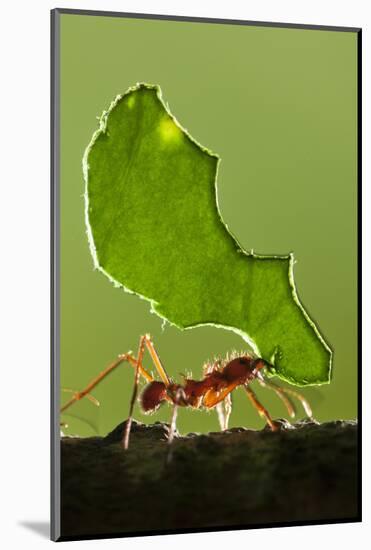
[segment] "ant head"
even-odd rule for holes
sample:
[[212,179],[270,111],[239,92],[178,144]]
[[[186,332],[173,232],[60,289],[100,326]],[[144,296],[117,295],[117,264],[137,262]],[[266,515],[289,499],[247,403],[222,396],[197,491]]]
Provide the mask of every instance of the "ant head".
[[257,374],[263,369],[266,369],[267,373],[271,375],[274,375],[276,371],[275,366],[271,363],[261,358],[259,358],[254,360],[254,368]]

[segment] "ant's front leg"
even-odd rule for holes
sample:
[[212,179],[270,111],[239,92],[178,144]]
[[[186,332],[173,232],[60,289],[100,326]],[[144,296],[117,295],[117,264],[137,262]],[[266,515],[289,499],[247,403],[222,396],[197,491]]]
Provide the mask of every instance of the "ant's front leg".
[[273,421],[270,415],[263,405],[259,401],[256,395],[250,387],[246,383],[243,387],[248,397],[253,405],[257,410],[260,416],[266,420],[272,431],[277,431],[279,428],[277,423]]

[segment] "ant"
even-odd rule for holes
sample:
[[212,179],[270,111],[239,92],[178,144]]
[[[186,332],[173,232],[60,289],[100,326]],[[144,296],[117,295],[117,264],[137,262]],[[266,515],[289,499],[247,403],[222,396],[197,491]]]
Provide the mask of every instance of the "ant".
[[[161,362],[150,336],[146,334],[140,338],[137,360],[131,352],[121,355],[95,378],[80,392],[76,392],[73,396],[61,409],[61,413],[68,409],[71,405],[85,396],[93,402],[99,404],[90,394],[91,390],[122,363],[126,362],[135,368],[135,375],[133,391],[130,403],[128,420],[126,421],[122,440],[122,447],[128,450],[134,405],[137,399],[139,379],[141,375],[147,383],[140,397],[141,408],[146,413],[152,413],[165,401],[171,404],[173,408],[168,438],[168,444],[172,443],[176,429],[176,422],[178,407],[187,406],[197,409],[211,409],[215,407],[217,411],[221,430],[227,430],[232,407],[231,392],[241,385],[252,404],[256,409],[261,417],[265,419],[271,430],[276,432],[279,428],[279,424],[273,420],[267,410],[260,402],[249,384],[256,379],[262,387],[272,389],[284,404],[291,418],[295,417],[295,408],[289,396],[294,396],[300,401],[307,416],[312,420],[312,413],[310,405],[302,395],[294,390],[278,386],[264,377],[263,370],[273,366],[265,360],[248,353],[240,354],[234,353],[222,360],[216,360],[203,366],[203,380],[194,380],[183,375],[183,384],[174,383],[167,374]],[[142,362],[145,348],[148,350],[161,381],[155,380],[151,374],[143,367]],[[168,461],[171,456],[169,447]]]

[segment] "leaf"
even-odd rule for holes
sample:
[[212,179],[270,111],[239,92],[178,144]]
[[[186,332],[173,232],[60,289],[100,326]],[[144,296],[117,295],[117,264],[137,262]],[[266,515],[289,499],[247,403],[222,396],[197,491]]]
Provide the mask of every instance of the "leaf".
[[85,198],[87,231],[95,266],[110,278],[112,282],[151,301],[152,310],[180,328],[211,324],[224,327],[239,333],[258,355],[274,363],[276,375],[290,382],[300,385],[327,383],[331,378],[331,351],[300,303],[295,288],[293,274],[294,256],[261,256],[244,251],[223,222],[218,208],[216,194],[216,177],[219,158],[196,142],[178,123],[164,103],[158,86],[139,84],[116,98],[101,118],[100,125],[85,153],[83,164],[86,187]]

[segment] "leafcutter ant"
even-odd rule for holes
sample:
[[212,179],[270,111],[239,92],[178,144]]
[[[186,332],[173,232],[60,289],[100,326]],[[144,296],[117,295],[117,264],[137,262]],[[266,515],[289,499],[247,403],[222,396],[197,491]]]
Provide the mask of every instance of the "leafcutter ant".
[[[168,376],[150,337],[148,333],[140,338],[137,358],[131,353],[122,354],[87,385],[82,391],[74,393],[71,399],[61,408],[61,412],[66,411],[72,404],[85,397],[93,401],[97,401],[89,394],[101,381],[121,364],[126,363],[135,368],[135,374],[133,391],[130,403],[128,420],[125,425],[122,441],[123,448],[128,450],[133,411],[138,393],[138,386],[141,375],[147,383],[140,396],[141,409],[146,413],[150,413],[156,410],[162,403],[167,402],[172,405],[172,413],[168,439],[169,445],[173,440],[176,429],[176,422],[178,407],[189,407],[197,409],[211,409],[215,407],[217,411],[221,430],[227,430],[232,407],[231,394],[236,388],[241,386],[252,404],[273,432],[278,429],[278,423],[273,420],[268,412],[258,399],[250,384],[253,380],[257,380],[260,385],[274,391],[284,404],[291,418],[295,417],[295,407],[291,398],[295,397],[300,401],[307,416],[312,419],[311,408],[307,400],[299,393],[291,389],[278,386],[264,376],[264,369],[268,370],[272,366],[266,361],[249,353],[239,354],[235,352],[230,356],[207,363],[203,366],[203,379],[195,380],[183,376],[183,384],[176,383]],[[142,365],[145,348],[147,349],[161,380],[156,380]]]

